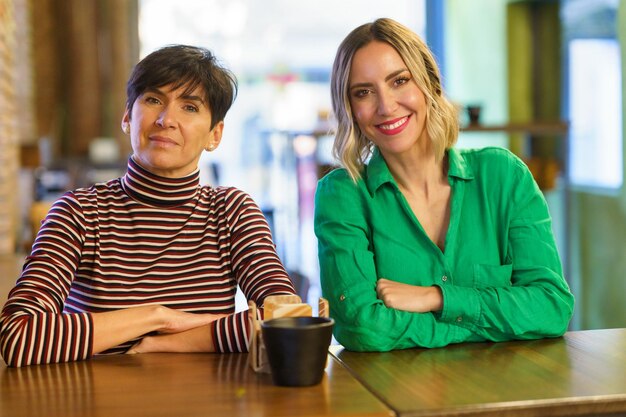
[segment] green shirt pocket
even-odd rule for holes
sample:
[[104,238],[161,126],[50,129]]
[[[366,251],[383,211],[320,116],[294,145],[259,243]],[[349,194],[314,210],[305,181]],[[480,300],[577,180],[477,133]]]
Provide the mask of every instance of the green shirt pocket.
[[473,268],[474,287],[478,288],[495,287],[507,287],[512,285],[511,278],[512,280],[512,270],[513,272],[512,264],[502,265],[475,264]]

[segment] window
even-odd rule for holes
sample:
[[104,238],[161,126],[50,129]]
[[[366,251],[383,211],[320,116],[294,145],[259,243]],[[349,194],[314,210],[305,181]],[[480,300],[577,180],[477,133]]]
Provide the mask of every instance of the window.
[[621,73],[619,43],[614,39],[576,39],[569,42],[570,76],[569,80],[570,102],[569,108],[571,124],[570,139],[570,176],[572,184],[609,189],[618,189],[623,185],[622,136]]

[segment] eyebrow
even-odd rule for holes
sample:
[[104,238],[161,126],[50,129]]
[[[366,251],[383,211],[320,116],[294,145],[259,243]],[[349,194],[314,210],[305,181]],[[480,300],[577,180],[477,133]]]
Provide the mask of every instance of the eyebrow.
[[204,99],[203,101],[202,97],[195,95],[183,95],[179,96],[179,98],[184,100],[197,101],[201,103],[202,104],[204,104]]
[[159,89],[154,87],[148,87],[150,88],[146,88],[142,94],[142,95],[146,95],[144,94],[149,93],[161,95],[165,95],[165,93]]
[[[200,96],[188,94],[184,94],[180,96],[177,98],[185,100],[196,101],[204,105],[204,99]],[[167,94],[161,90],[161,89],[153,87],[149,88],[147,88],[143,94],[149,93],[156,94],[161,96],[165,96]]]
[[[388,81],[401,74],[408,71],[408,68],[404,68],[394,71],[385,77],[385,81]],[[371,83],[366,82],[362,83],[352,84],[349,88],[349,90],[353,90],[354,88],[367,87],[371,86],[373,84]]]

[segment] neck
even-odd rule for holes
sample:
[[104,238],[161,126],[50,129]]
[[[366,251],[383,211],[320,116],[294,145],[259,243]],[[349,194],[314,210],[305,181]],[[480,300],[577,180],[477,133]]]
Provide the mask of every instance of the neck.
[[168,178],[159,176],[152,173],[137,163],[133,158],[129,158],[127,173],[121,179],[121,184],[123,188],[129,196],[139,202],[155,207],[171,207],[180,206],[192,200],[198,192],[199,180],[199,171],[197,170],[185,177],[179,178]]
[[400,188],[404,193],[415,194],[420,194],[428,197],[435,188],[448,185],[447,170],[447,156],[440,160],[438,160],[433,152],[420,152],[411,152],[401,155],[395,155],[390,158],[385,158],[390,171]]

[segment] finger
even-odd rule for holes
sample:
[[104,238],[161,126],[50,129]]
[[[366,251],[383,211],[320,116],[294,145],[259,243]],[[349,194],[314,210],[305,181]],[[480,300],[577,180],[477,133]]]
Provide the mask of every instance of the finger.
[[127,354],[135,354],[142,353],[140,347],[143,341],[142,339],[131,346],[126,353]]

